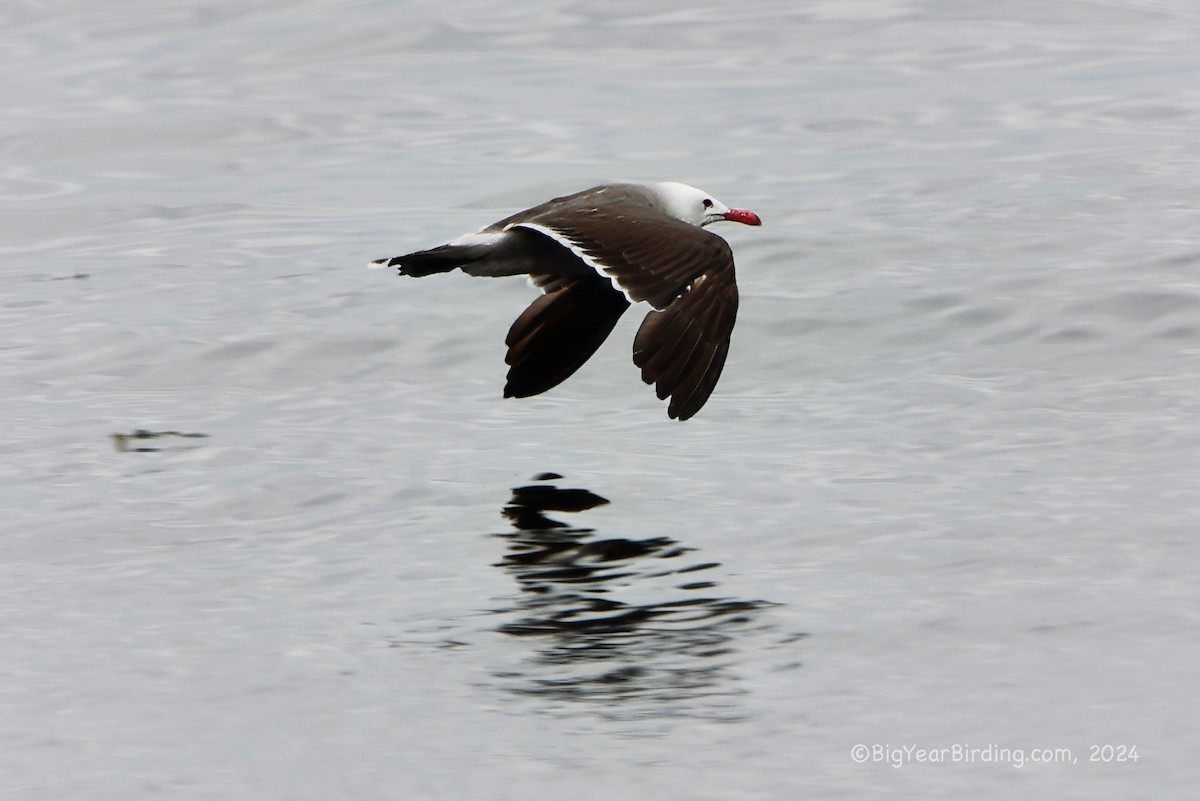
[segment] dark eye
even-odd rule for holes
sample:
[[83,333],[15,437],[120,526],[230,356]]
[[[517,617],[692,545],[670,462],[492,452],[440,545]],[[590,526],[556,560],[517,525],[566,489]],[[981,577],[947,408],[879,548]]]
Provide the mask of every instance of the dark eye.
[[713,207],[713,199],[705,198],[702,202],[703,207],[706,209]]

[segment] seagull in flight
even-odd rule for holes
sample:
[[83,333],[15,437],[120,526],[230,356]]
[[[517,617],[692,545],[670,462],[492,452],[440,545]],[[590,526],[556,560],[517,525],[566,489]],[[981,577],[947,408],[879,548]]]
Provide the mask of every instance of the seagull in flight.
[[683,421],[696,414],[710,397],[725,364],[738,307],[733,254],[727,241],[705,229],[713,222],[730,221],[758,227],[762,222],[755,212],[728,207],[703,190],[678,182],[641,184],[627,183],[602,185],[537,205],[438,247],[374,261],[372,267],[396,267],[400,275],[420,277],[459,269],[470,275],[488,277],[526,275],[542,293],[513,323],[506,338],[508,371],[504,397],[526,397],[543,393],[567,379],[595,353],[630,304],[645,302],[651,307],[633,341],[633,360],[646,384],[654,384],[659,399],[669,399],[668,416]]

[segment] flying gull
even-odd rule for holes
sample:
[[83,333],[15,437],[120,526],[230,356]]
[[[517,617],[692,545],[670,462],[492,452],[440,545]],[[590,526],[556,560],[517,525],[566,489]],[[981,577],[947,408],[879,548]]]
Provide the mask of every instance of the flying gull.
[[646,302],[652,307],[634,338],[633,359],[646,383],[655,385],[659,399],[670,398],[668,416],[688,420],[707,402],[725,364],[738,304],[733,255],[725,240],[703,229],[710,223],[726,220],[757,226],[762,222],[755,212],[730,208],[700,189],[676,182],[604,185],[547,201],[441,246],[372,262],[376,267],[398,267],[399,274],[417,277],[459,269],[472,276],[526,275],[543,294],[515,320],[506,337],[508,373],[504,397],[527,397],[545,392],[568,378],[594,354],[631,303]]

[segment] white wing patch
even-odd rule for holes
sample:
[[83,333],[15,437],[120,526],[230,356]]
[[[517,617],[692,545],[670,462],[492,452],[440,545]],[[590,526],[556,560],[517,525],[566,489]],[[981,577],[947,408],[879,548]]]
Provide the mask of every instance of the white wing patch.
[[521,222],[511,224],[505,228],[506,231],[516,227],[534,231],[551,239],[571,252],[587,265],[604,277],[610,279],[614,287],[623,293],[632,305],[635,301],[629,294],[609,272],[607,267],[584,250],[574,241],[562,233],[552,228],[536,223]]

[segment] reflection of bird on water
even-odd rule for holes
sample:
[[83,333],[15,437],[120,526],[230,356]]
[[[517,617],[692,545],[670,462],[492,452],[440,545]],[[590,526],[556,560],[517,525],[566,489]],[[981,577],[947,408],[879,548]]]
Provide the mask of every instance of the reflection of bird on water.
[[[639,539],[597,537],[593,529],[571,527],[547,516],[547,512],[580,512],[609,502],[585,489],[561,489],[547,482],[562,476],[544,473],[537,484],[515,488],[504,513],[517,530],[500,535],[508,541],[510,549],[499,564],[513,575],[523,591],[512,608],[499,611],[517,617],[499,626],[499,631],[514,636],[540,638],[530,669],[506,676],[519,679],[518,692],[560,699],[639,699],[654,701],[720,697],[736,694],[729,670],[738,636],[752,628],[756,611],[771,604],[713,596],[717,581],[697,575],[719,567],[719,563],[685,561],[693,550],[663,536]],[[620,712],[638,714],[637,708],[623,708]],[[645,714],[661,714],[661,710],[642,710]]]

